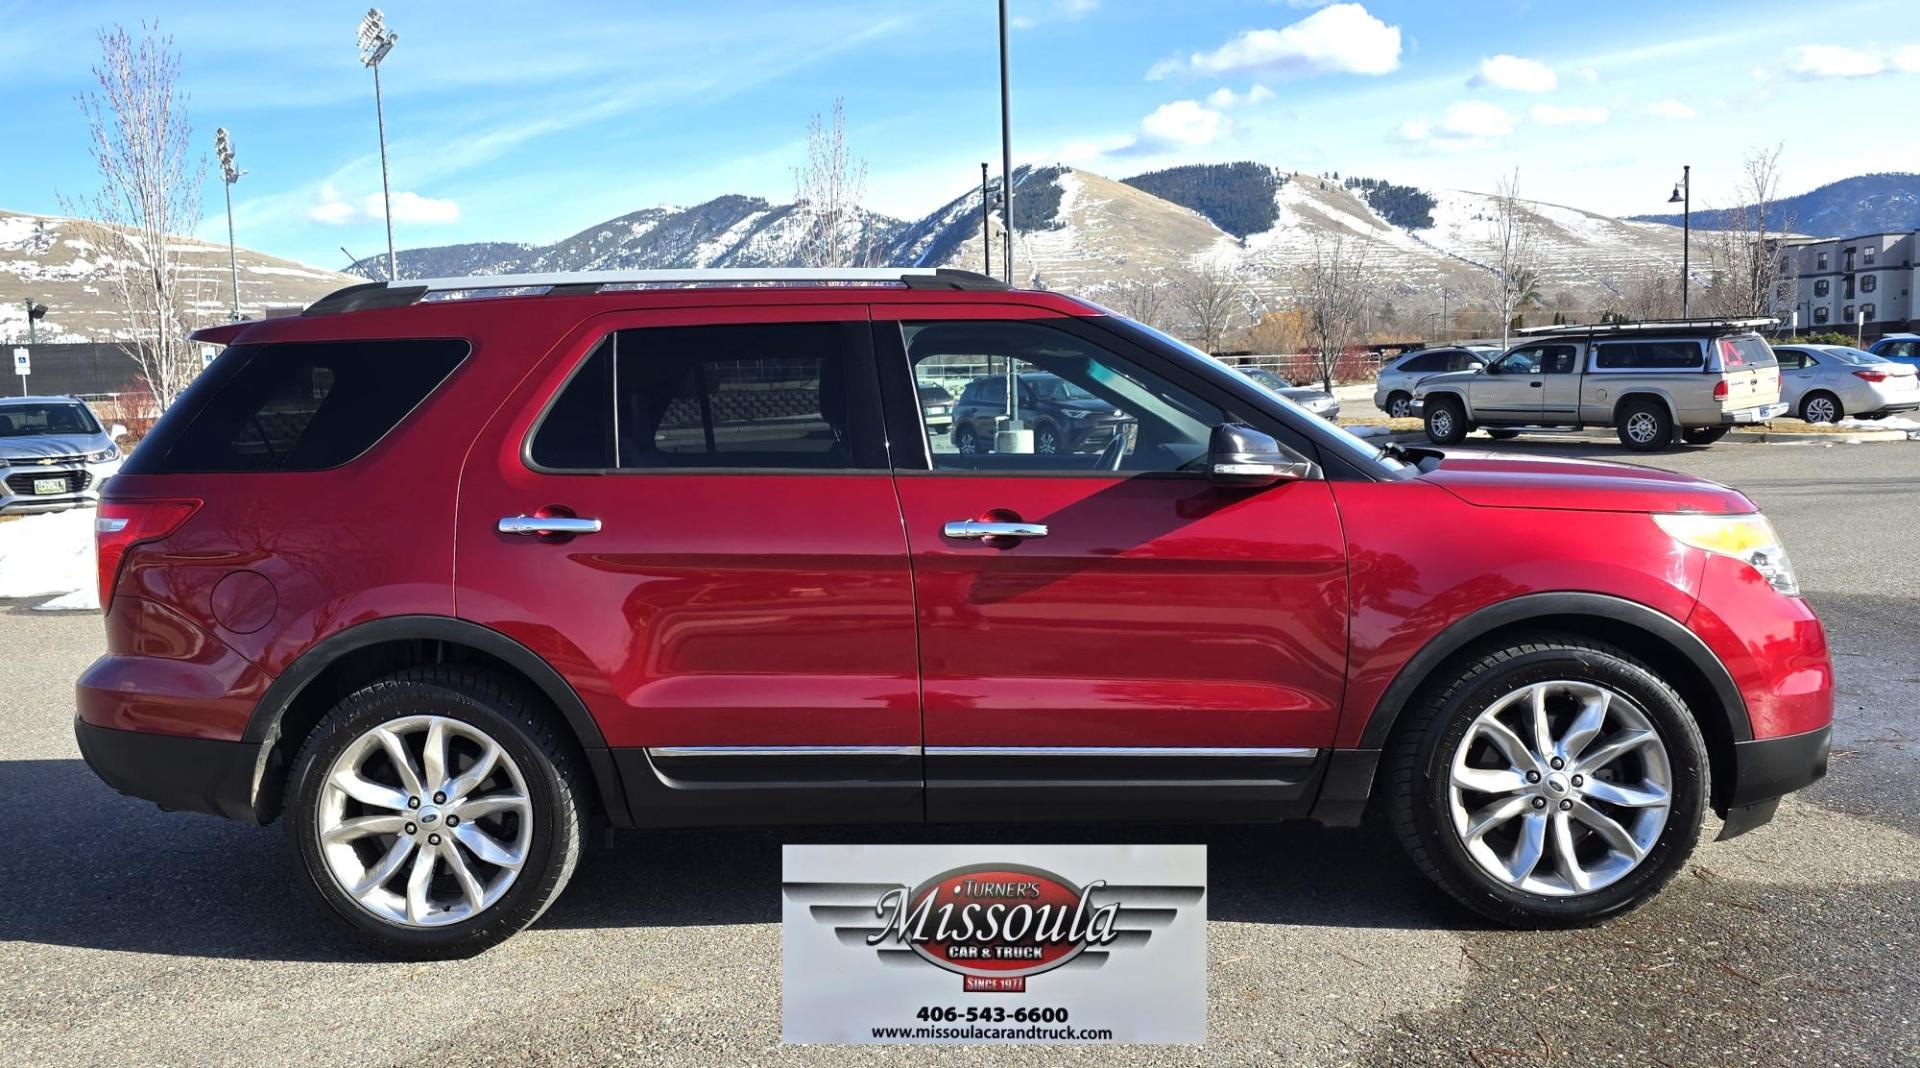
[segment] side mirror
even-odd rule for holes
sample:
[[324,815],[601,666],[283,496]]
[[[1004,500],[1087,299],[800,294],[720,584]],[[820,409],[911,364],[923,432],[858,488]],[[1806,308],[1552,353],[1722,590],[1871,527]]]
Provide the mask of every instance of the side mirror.
[[1214,428],[1211,434],[1207,461],[1209,477],[1215,485],[1245,488],[1265,487],[1283,481],[1295,481],[1316,478],[1319,474],[1317,466],[1284,448],[1271,436],[1240,424],[1222,424]]
[[109,437],[116,442],[128,435],[129,431],[123,424],[115,423],[109,427]]

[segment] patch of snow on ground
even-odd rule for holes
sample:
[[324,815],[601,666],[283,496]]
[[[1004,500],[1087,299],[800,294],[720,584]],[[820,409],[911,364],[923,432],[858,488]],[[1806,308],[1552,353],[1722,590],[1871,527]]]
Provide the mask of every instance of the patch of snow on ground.
[[1920,418],[1902,417],[1888,417],[1876,420],[1848,418],[1840,420],[1836,425],[1843,428],[1853,430],[1873,430],[1904,431],[1909,439],[1920,440]]
[[1396,432],[1391,426],[1384,424],[1358,424],[1341,427],[1353,436],[1363,438],[1388,436]]
[[95,610],[99,609],[93,528],[95,509],[81,508],[61,512],[24,516],[0,522],[0,599],[56,598],[36,608],[55,610]]

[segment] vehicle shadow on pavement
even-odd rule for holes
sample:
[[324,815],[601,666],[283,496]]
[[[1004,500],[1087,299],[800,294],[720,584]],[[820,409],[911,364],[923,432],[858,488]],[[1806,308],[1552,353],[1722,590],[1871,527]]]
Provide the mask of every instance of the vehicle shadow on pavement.
[[[1431,889],[1408,865],[1390,836],[1371,829],[1333,830],[1298,823],[1276,825],[1021,825],[814,827],[623,832],[587,851],[569,888],[537,926],[574,929],[778,923],[781,846],[788,843],[1200,843],[1209,847],[1209,919],[1243,923],[1441,929],[1482,926]],[[0,941],[199,957],[328,962],[374,960],[318,915],[293,877],[279,826],[252,827],[200,814],[166,813],[108,790],[79,759],[0,761],[0,800],[13,815],[0,829]],[[20,819],[29,810],[52,818]]]

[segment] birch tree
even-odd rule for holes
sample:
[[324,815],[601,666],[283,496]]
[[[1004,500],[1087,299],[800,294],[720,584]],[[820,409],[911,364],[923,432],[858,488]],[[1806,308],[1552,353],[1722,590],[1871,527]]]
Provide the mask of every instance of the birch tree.
[[797,257],[803,267],[862,267],[871,265],[877,256],[863,206],[867,170],[865,162],[853,154],[846,140],[843,101],[835,100],[829,122],[816,113],[809,122],[805,164],[795,170],[795,212],[801,228]]
[[168,407],[200,370],[200,360],[187,336],[193,327],[181,252],[172,235],[191,233],[201,221],[200,189],[205,177],[205,157],[190,153],[191,130],[185,93],[179,87],[179,57],[171,37],[157,35],[144,25],[137,40],[119,25],[99,31],[101,59],[92,69],[95,87],[78,98],[89,132],[89,150],[100,176],[101,186],[91,198],[66,206],[105,261],[115,266],[110,283],[125,312],[125,340],[136,357],[142,377],[160,406]]
[[1312,238],[1310,259],[1299,268],[1295,295],[1309,347],[1322,387],[1330,392],[1341,357],[1352,346],[1364,340],[1364,323],[1373,288],[1368,259],[1370,249],[1367,240],[1337,231],[1331,234],[1317,233]]
[[1537,290],[1538,275],[1534,259],[1535,219],[1519,196],[1518,170],[1509,177],[1504,177],[1497,183],[1492,216],[1488,220],[1487,239],[1490,250],[1489,302],[1499,316],[1503,348],[1510,346],[1511,324],[1517,312]]
[[1782,149],[1778,144],[1771,149],[1754,149],[1745,157],[1735,191],[1736,206],[1720,212],[1722,227],[1705,233],[1710,284],[1702,295],[1707,314],[1734,317],[1773,315],[1791,300],[1792,268],[1790,259],[1782,260],[1780,237],[1792,229],[1792,221],[1781,216],[1779,161]]

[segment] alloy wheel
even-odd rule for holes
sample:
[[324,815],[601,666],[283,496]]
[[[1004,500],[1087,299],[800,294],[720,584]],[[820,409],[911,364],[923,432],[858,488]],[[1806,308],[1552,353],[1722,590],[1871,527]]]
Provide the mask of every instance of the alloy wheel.
[[1411,418],[1411,400],[1404,397],[1396,397],[1389,402],[1389,414],[1391,418]]
[[1831,423],[1837,421],[1834,401],[1821,395],[1808,400],[1805,406],[1805,421],[1812,423]]
[[1626,427],[1628,435],[1637,444],[1648,444],[1656,440],[1659,430],[1659,422],[1653,414],[1639,410],[1628,417]]
[[1623,694],[1589,682],[1558,680],[1532,684],[1502,695],[1474,720],[1455,750],[1449,770],[1449,804],[1453,827],[1467,853],[1485,874],[1514,889],[1548,896],[1569,897],[1602,890],[1639,868],[1665,828],[1672,805],[1673,776],[1666,746],[1645,711]]
[[1431,416],[1433,429],[1436,435],[1443,437],[1449,436],[1453,430],[1453,417],[1449,408],[1439,408]]
[[316,810],[316,830],[326,867],[340,889],[366,911],[382,920],[408,927],[438,927],[472,918],[496,903],[514,883],[529,857],[534,813],[526,781],[516,762],[497,741],[469,723],[443,716],[415,715],[392,720],[362,733],[329,765]]

